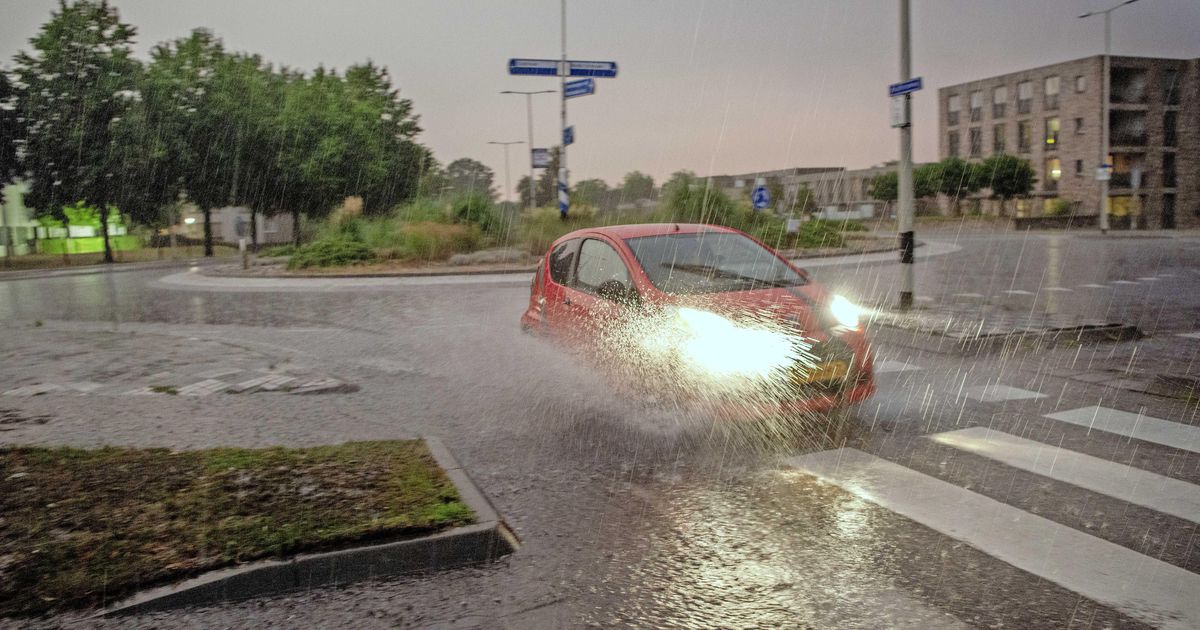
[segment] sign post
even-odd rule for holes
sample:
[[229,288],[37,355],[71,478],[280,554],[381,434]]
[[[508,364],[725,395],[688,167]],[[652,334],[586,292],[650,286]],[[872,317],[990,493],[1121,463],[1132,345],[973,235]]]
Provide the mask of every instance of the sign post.
[[913,303],[914,279],[913,267],[915,246],[912,153],[912,132],[910,94],[922,88],[921,77],[911,77],[910,12],[910,0],[900,0],[900,82],[889,86],[889,95],[894,99],[898,97],[904,99],[901,125],[892,124],[900,129],[900,157],[898,169],[898,192],[897,217],[900,252],[900,285],[898,308],[903,311],[911,309]]
[[766,187],[761,185],[755,187],[752,193],[752,199],[753,209],[756,211],[764,209],[768,207],[770,203],[770,195]]

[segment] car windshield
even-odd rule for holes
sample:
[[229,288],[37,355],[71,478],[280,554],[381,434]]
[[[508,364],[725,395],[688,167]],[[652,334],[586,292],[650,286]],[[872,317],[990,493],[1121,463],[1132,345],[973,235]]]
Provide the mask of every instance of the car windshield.
[[706,232],[672,234],[631,238],[626,241],[654,285],[663,292],[677,294],[710,293],[805,285],[805,277],[780,260],[773,252],[740,233]]

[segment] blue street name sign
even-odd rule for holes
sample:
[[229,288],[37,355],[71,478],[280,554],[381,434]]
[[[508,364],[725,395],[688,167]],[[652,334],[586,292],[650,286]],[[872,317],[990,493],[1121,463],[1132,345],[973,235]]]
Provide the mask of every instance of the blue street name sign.
[[568,76],[579,77],[590,77],[615,78],[618,73],[617,63],[610,61],[567,61]]
[[595,91],[595,82],[593,77],[566,82],[564,88],[564,94],[565,98],[571,98],[580,96],[593,94]]
[[565,146],[573,144],[575,137],[574,130],[574,126],[567,126],[563,131],[563,145]]
[[752,193],[752,198],[753,208],[757,210],[767,208],[770,202],[770,196],[767,190],[764,186],[757,186]]
[[907,81],[889,85],[889,96],[898,96],[911,93],[923,89],[922,77],[917,77]]
[[559,60],[532,59],[509,59],[509,74],[514,75],[557,76],[559,76]]

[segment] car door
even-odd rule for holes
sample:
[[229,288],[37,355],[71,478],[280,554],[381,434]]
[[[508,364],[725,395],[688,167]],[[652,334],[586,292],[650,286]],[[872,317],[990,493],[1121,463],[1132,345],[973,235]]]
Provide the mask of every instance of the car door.
[[593,341],[615,320],[619,317],[627,306],[629,297],[635,295],[629,271],[617,249],[603,239],[592,237],[584,239],[580,247],[576,270],[571,283],[564,290],[564,309],[569,312],[572,330],[575,335],[587,341]]
[[571,328],[573,314],[570,310],[571,305],[566,293],[568,287],[573,281],[580,246],[582,239],[571,239],[554,245],[546,258],[542,292],[541,296],[544,301],[542,310],[546,331],[553,336],[562,335],[564,331]]

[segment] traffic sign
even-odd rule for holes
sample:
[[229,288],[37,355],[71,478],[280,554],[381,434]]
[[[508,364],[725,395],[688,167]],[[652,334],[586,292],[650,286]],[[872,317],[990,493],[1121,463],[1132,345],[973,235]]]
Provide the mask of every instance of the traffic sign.
[[567,62],[568,70],[568,76],[589,77],[615,78],[618,72],[617,63],[610,61],[576,61],[572,60]]
[[889,85],[889,96],[898,96],[911,93],[923,89],[922,77],[918,77],[899,83]]
[[770,202],[770,194],[764,186],[758,186],[753,190],[752,197],[753,208],[756,210],[767,208]]
[[549,167],[551,162],[550,151],[545,148],[535,148],[531,150],[531,158],[532,168],[545,168]]
[[563,145],[565,146],[573,144],[575,136],[574,133],[574,126],[567,126],[563,131]]
[[891,123],[891,127],[896,128],[908,127],[911,123],[910,118],[909,98],[904,95],[891,97],[890,117]]
[[536,59],[509,59],[509,73],[513,75],[559,76],[559,67],[560,61],[556,60]]
[[564,94],[565,98],[571,98],[580,96],[593,94],[595,91],[595,82],[591,77],[572,81],[567,81],[564,86]]

